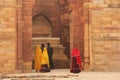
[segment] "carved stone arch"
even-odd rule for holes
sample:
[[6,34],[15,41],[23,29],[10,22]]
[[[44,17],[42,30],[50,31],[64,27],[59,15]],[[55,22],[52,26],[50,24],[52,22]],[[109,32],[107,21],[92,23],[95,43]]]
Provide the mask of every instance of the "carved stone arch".
[[[18,27],[17,31],[18,29],[17,36],[17,55],[16,66],[19,66],[15,68],[17,69],[24,70],[22,69],[26,70],[26,64],[27,66],[27,67],[31,67],[32,55],[32,46],[31,48],[32,44],[32,25],[33,9],[32,11],[33,7],[34,9],[33,4],[35,5],[36,4],[35,0],[18,0],[21,6],[20,5],[17,9],[17,13],[18,19],[17,17],[18,22],[17,27]],[[76,5],[72,12],[76,13],[76,15],[72,14],[71,16],[74,18],[76,19],[75,20],[71,20],[72,22],[70,28],[70,50],[71,50],[75,42],[75,44],[80,44],[79,47],[80,50],[81,48],[81,52],[84,53],[84,43],[83,45],[84,41],[83,39],[84,35],[84,31],[82,25],[83,27],[84,23],[78,23],[76,22],[81,22],[83,21],[79,21],[83,19],[77,20],[79,19],[75,17],[80,17],[80,13],[82,13],[82,7],[81,8],[82,3],[81,5]],[[58,16],[60,16],[59,11],[58,12],[55,8],[53,11],[50,11],[48,16],[47,16],[51,22],[53,26],[52,25],[53,29],[53,36],[55,37],[59,37],[59,33],[58,33],[60,29],[60,25],[59,20],[61,19],[54,19]],[[74,1],[70,3],[70,6],[73,8],[72,6],[75,5],[76,0],[71,0]],[[86,61],[88,57],[89,59],[89,54],[88,54],[85,55],[85,59]],[[53,14],[55,10],[57,12],[56,15],[52,14],[52,12]],[[87,38],[86,43],[89,42],[89,38],[88,40]],[[37,11],[37,15],[39,13],[43,13],[40,11],[38,13]],[[88,62],[86,63],[84,64],[86,64],[90,63]],[[83,13],[87,13],[85,12],[83,12]],[[82,36],[80,35],[81,33],[82,35]],[[56,6],[51,6],[54,7]],[[88,15],[83,15],[86,16]],[[89,20],[84,20],[87,21]],[[51,8],[50,6],[49,8]],[[39,8],[38,10],[40,10]],[[87,51],[85,52],[87,53]],[[80,26],[82,27],[79,27]],[[89,47],[88,48],[89,50]],[[24,65],[21,65],[22,64]]]
[[41,13],[39,14],[38,14],[32,17],[32,33],[33,31],[32,36],[35,37],[52,37],[52,31],[53,33],[52,29],[53,31],[53,26],[51,20],[45,15]]

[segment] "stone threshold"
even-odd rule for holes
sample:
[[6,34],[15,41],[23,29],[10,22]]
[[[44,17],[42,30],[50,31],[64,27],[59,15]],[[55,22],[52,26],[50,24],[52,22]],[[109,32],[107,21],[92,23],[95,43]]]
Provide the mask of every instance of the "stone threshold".
[[[2,75],[1,76],[1,80],[57,80],[55,79],[63,80],[61,79],[69,80],[73,79],[74,80],[75,77],[76,78],[80,76],[77,74],[50,74],[49,72],[47,73],[22,73],[12,74],[8,74],[4,75],[6,74]],[[76,80],[77,79],[75,79],[75,80]]]

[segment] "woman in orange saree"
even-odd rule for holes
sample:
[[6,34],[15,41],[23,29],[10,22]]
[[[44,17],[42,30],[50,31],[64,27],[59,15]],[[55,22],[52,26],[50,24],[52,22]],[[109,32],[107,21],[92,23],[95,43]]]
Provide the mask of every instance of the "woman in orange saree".
[[35,60],[34,67],[37,73],[41,68],[41,64],[42,58],[42,51],[39,46],[40,45],[37,45],[35,51]]

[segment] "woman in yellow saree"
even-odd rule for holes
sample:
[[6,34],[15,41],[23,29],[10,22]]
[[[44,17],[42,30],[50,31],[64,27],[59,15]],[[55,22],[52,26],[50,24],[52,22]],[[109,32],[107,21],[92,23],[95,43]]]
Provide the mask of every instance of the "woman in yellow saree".
[[35,62],[34,67],[37,73],[41,68],[41,64],[42,56],[42,51],[39,45],[37,45],[35,51]]
[[40,72],[50,72],[49,59],[47,51],[47,48],[44,48],[42,56],[41,68]]

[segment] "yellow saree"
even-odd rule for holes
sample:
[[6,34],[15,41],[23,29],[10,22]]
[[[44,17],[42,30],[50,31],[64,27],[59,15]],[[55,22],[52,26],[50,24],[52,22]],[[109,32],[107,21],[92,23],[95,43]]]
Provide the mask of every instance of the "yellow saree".
[[41,69],[41,65],[42,55],[42,51],[39,46],[40,45],[37,45],[35,51],[35,62],[34,67],[36,71],[39,71]]
[[42,61],[41,65],[44,64],[42,65],[47,64],[49,68],[49,59],[47,51],[47,47],[46,49],[45,47],[42,55]]

